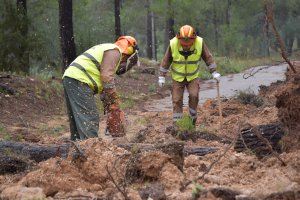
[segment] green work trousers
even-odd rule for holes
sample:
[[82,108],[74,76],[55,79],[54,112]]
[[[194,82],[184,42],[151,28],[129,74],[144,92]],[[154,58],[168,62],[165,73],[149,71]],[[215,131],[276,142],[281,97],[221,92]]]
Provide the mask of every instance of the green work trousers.
[[98,137],[99,121],[99,113],[95,103],[94,94],[93,90],[86,84],[74,79],[67,77],[63,77],[63,85],[64,89],[68,115],[69,119],[71,136],[71,140],[81,140],[94,137]]

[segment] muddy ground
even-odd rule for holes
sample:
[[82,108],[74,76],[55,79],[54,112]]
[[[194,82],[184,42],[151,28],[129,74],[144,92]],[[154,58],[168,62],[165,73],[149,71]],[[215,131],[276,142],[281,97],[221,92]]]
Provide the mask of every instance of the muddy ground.
[[[127,137],[115,139],[103,137],[104,116],[100,124],[100,138],[89,139],[78,143],[85,155],[85,160],[75,160],[71,150],[68,158],[61,158],[55,157],[40,163],[35,163],[24,172],[12,174],[5,174],[0,176],[0,199],[179,199],[300,199],[300,148],[299,142],[300,128],[299,124],[300,118],[300,76],[288,71],[286,81],[274,83],[269,87],[261,87],[259,98],[263,103],[258,106],[254,103],[246,103],[236,98],[222,100],[224,122],[221,129],[218,113],[218,105],[215,99],[208,100],[198,108],[199,117],[197,121],[196,136],[203,134],[207,136],[194,139],[183,138],[184,147],[211,147],[219,149],[215,153],[211,153],[204,156],[193,155],[185,156],[181,168],[179,163],[173,161],[172,156],[157,149],[149,151],[140,151],[134,146],[129,150],[119,147],[120,144],[138,143],[156,145],[163,145],[170,142],[182,141],[181,133],[171,135],[168,127],[172,125],[172,112],[148,112],[142,107],[154,98],[159,98],[169,93],[168,89],[162,91],[155,87],[156,77],[153,72],[138,70],[117,80],[126,95],[130,94],[130,99],[122,98],[133,106],[124,105],[127,115]],[[69,135],[67,118],[65,111],[61,89],[57,90],[60,86],[60,80],[54,79],[46,82],[29,78],[12,76],[0,79],[1,83],[5,83],[16,91],[13,95],[4,90],[0,92],[1,116],[1,138],[5,140],[12,140],[22,142],[32,142],[42,144],[61,144]],[[279,157],[285,164],[285,167],[275,154],[258,158],[251,148],[243,152],[236,152],[232,145],[241,129],[248,127],[253,127],[266,124],[280,124],[285,133],[279,144],[282,149],[279,153]],[[295,62],[296,69],[300,72],[300,62]],[[138,88],[133,92],[132,87]]]

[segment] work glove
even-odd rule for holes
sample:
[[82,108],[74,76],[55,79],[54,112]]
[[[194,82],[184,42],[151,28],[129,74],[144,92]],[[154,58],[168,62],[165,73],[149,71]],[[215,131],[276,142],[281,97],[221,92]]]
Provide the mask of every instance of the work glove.
[[219,73],[215,71],[212,73],[213,78],[218,82],[220,81],[220,77],[221,77],[220,73]]
[[161,76],[159,76],[158,79],[158,83],[160,87],[163,87],[165,83],[165,77]]
[[104,114],[107,114],[109,111],[110,107],[114,104],[116,105],[114,106],[119,106],[119,98],[116,92],[116,89],[114,88],[110,88],[112,89],[104,89],[102,93],[100,94],[100,98],[103,104],[104,112]]
[[109,106],[107,120],[106,124],[107,126],[107,130],[112,137],[120,137],[125,136],[125,128],[124,124],[125,120],[125,115],[123,111],[121,110],[120,110],[119,106],[113,104]]

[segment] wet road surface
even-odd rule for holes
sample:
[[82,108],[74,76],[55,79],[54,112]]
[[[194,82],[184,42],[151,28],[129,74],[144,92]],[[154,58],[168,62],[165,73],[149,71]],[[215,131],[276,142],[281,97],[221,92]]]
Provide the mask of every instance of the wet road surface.
[[[235,95],[239,91],[248,90],[248,89],[258,93],[259,87],[261,85],[267,86],[276,81],[285,79],[285,73],[287,68],[287,64],[279,64],[281,65],[272,66],[267,68],[262,66],[251,68],[247,70],[242,73],[237,74],[233,74],[221,77],[220,86],[220,92],[222,97],[231,97]],[[217,96],[216,81],[212,80],[207,80],[205,81],[201,81],[200,86],[199,100],[199,104],[201,104],[210,98],[216,98]],[[171,96],[161,99],[157,100],[153,100],[145,104],[145,109],[148,111],[156,111],[154,112],[163,111],[168,111],[172,110],[172,105]],[[184,99],[184,106],[187,106],[188,100],[188,94],[185,90]],[[256,74],[244,80],[243,76],[247,77],[249,73],[253,73],[253,72]],[[257,73],[254,72],[258,71]]]

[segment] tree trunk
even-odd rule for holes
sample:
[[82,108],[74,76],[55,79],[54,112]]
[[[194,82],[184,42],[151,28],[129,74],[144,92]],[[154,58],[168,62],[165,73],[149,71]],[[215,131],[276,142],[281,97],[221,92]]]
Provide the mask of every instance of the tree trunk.
[[155,25],[155,21],[154,14],[151,10],[151,34],[152,38],[151,36],[152,40],[151,38],[152,48],[152,58],[150,59],[156,60],[156,45],[155,40],[156,40]]
[[157,62],[157,53],[158,45],[157,41],[156,26],[154,22],[154,58]]
[[292,35],[291,37],[287,37],[286,42],[287,52],[287,56],[291,56],[292,54],[293,48],[294,38]]
[[114,11],[115,19],[115,37],[116,39],[120,37],[122,35],[121,32],[121,26],[120,11],[120,2],[121,4],[120,0],[114,0],[114,9],[115,13]]
[[147,34],[146,45],[146,52],[147,58],[152,59],[153,59],[152,48],[152,18],[150,7],[150,1],[152,0],[146,0],[147,19],[147,31],[146,36]]
[[231,18],[231,7],[232,3],[231,0],[227,0],[227,4],[226,15],[226,23],[228,27],[230,26]]
[[[228,29],[228,31],[230,31],[231,17],[231,10],[232,2],[231,0],[227,0],[227,4],[225,16],[225,23]],[[224,46],[225,50],[224,55],[230,57],[231,55],[231,50],[232,52],[231,46],[232,45],[227,42],[225,42]],[[217,34],[216,32],[215,34]]]
[[19,16],[21,17],[22,21],[20,24],[20,27],[18,27],[21,33],[25,40],[25,42],[20,43],[20,49],[22,53],[21,58],[21,65],[20,70],[26,73],[27,74],[29,74],[29,68],[30,70],[29,61],[29,53],[27,37],[28,31],[27,11],[27,5],[26,0],[17,0],[17,11]]
[[271,42],[270,37],[269,26],[269,22],[267,16],[268,12],[267,14],[267,7],[268,6],[264,5],[264,13],[265,21],[263,31],[264,29],[264,34],[266,42],[266,54],[269,58],[270,56],[270,50],[269,52],[270,44],[270,40]]
[[217,7],[215,0],[213,3],[213,14],[214,12],[213,17],[214,32],[215,36],[215,45],[217,52],[218,50],[219,42],[219,38],[218,31],[219,33],[218,27],[219,29],[218,25],[217,12],[216,5]]
[[73,32],[72,11],[72,0],[58,0],[59,4],[59,15],[60,35],[61,48],[62,54],[62,58],[63,66],[62,71],[64,72],[65,70],[68,66],[76,57],[76,51]]
[[172,0],[168,0],[167,3],[167,9],[166,21],[165,34],[165,38],[164,49],[166,50],[168,48],[169,44],[169,40],[173,38],[175,35],[175,33],[173,27],[175,22],[174,21],[174,12],[172,4]]

